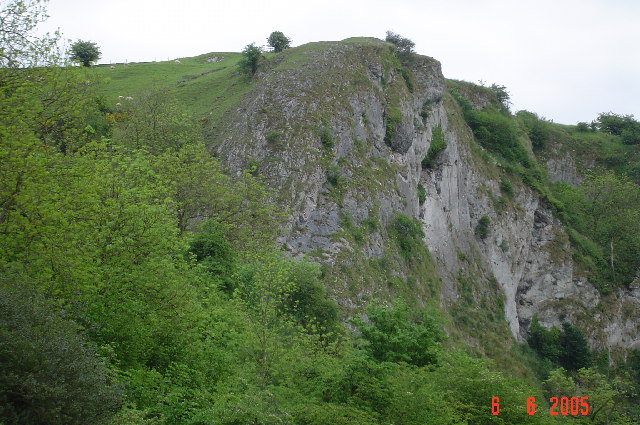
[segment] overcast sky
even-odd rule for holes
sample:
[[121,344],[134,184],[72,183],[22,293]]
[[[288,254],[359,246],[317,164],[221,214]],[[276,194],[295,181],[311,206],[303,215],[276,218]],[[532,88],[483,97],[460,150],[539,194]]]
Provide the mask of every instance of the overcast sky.
[[506,86],[511,94],[514,110],[526,109],[559,123],[574,124],[579,121],[590,121],[603,111],[640,115],[640,0],[384,0],[326,0],[322,2],[306,2],[302,0],[50,0],[48,7],[49,18],[41,28],[48,30],[60,28],[65,38],[94,41],[101,47],[103,63],[163,60],[192,56],[210,52],[238,51],[251,42],[264,45],[271,31],[280,30],[293,40],[293,46],[315,41],[336,40],[358,36],[384,37],[387,29],[414,40],[418,53],[434,57],[441,62],[445,77]]

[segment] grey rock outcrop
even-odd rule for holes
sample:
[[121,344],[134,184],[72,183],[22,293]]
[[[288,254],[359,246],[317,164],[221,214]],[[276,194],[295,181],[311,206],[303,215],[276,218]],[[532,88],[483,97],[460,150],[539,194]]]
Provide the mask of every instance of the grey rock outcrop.
[[[321,252],[316,258],[330,266],[340,267],[341,252],[358,250],[368,259],[382,259],[388,234],[374,230],[360,247],[339,234],[346,229],[345,216],[357,227],[370,218],[380,222],[383,229],[397,211],[420,220],[426,235],[424,240],[436,262],[442,281],[440,304],[446,309],[460,298],[457,280],[472,258],[484,278],[495,280],[503,294],[505,318],[515,339],[525,341],[531,319],[536,314],[544,326],[558,325],[568,319],[587,330],[593,346],[637,347],[640,339],[640,323],[634,319],[640,310],[640,298],[629,291],[603,298],[573,262],[570,243],[562,224],[537,193],[514,180],[512,197],[501,193],[499,175],[505,175],[475,141],[455,102],[445,93],[445,81],[438,61],[421,56],[411,68],[412,88],[389,62],[390,46],[377,40],[364,42],[318,43],[303,51],[285,51],[279,61],[257,72],[252,89],[237,108],[237,118],[217,128],[211,145],[232,171],[241,171],[252,161],[292,214],[282,242],[293,256]],[[448,144],[431,169],[422,169],[421,162],[430,146],[434,129],[439,125]],[[370,287],[353,293],[333,287],[343,307],[356,306],[373,291]],[[546,163],[553,178],[578,183],[574,168],[551,161]],[[389,144],[385,143],[386,118],[393,107],[399,110],[402,117]],[[488,237],[481,239],[474,233],[479,220],[486,215],[490,222]],[[426,201],[420,205],[417,190],[419,183],[426,189]],[[481,97],[472,100],[480,107],[489,101]],[[610,314],[600,313],[605,304]]]

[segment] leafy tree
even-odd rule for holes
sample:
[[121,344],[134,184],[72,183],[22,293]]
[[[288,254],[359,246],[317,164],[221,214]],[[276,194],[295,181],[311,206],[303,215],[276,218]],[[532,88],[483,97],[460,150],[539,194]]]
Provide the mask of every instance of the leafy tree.
[[203,225],[201,230],[195,236],[190,245],[190,250],[195,256],[197,261],[204,263],[207,271],[215,273],[225,273],[233,270],[233,266],[235,253],[230,243],[225,239],[224,232],[221,225],[215,221],[208,221]]
[[278,31],[273,31],[267,39],[269,46],[273,48],[273,52],[278,53],[290,47],[291,40],[285,36],[282,32]]
[[504,109],[507,113],[509,109],[510,99],[510,95],[506,87],[502,85],[500,85],[493,83],[489,88],[493,93]]
[[633,145],[640,143],[640,122],[635,119],[632,115],[621,115],[610,112],[608,113],[601,113],[598,117],[592,124],[596,128],[601,131],[616,136],[620,136],[624,144]]
[[[503,373],[488,361],[483,359],[473,358],[462,352],[455,352],[443,359],[441,367],[437,368],[429,378],[437,383],[440,390],[440,396],[447,400],[444,405],[455,406],[455,414],[464,418],[464,423],[471,425],[510,424],[535,424],[548,423],[544,414],[528,415],[525,406],[527,397],[536,396],[538,391],[523,381],[510,378]],[[492,397],[500,397],[500,416],[491,416],[491,403]]]
[[259,61],[262,56],[262,49],[254,44],[256,43],[251,43],[244,48],[242,52],[242,57],[239,63],[240,70],[247,74],[254,75],[258,68]]
[[560,332],[555,326],[550,330],[543,328],[539,323],[538,318],[534,315],[529,331],[530,335],[527,341],[530,346],[543,358],[548,360],[555,364],[559,361],[561,348],[560,343]]
[[413,61],[415,52],[414,47],[415,47],[415,43],[409,39],[404,37],[391,31],[387,31],[385,41],[392,43],[395,47],[396,54],[402,63],[406,65],[411,63]]
[[81,64],[85,67],[89,67],[93,63],[97,61],[101,56],[100,50],[97,44],[93,42],[89,41],[77,40],[71,47],[70,52],[71,54],[70,59]]
[[579,132],[583,132],[582,133],[591,131],[590,125],[586,122],[578,122],[576,126],[576,130]]
[[394,365],[387,363],[381,363],[359,351],[351,351],[341,359],[336,368],[325,376],[322,382],[322,394],[323,400],[332,403],[355,406],[363,410],[373,413],[379,413],[388,409],[388,403],[392,396],[390,387],[387,382],[388,372]]
[[319,264],[305,261],[296,261],[291,271],[290,278],[295,284],[294,288],[283,301],[283,310],[292,315],[307,331],[333,337],[339,332],[338,311],[338,305],[328,296],[321,278],[322,273]]
[[60,36],[57,32],[53,35],[48,34],[35,38],[33,34],[38,24],[47,19],[45,7],[47,0],[12,0],[2,3],[0,14],[0,68],[19,68],[57,63],[61,60],[56,48]]

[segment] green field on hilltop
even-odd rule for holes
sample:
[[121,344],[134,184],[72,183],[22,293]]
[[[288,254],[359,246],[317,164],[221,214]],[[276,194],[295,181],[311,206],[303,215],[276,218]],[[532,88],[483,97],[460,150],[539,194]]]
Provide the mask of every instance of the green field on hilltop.
[[98,88],[99,95],[104,96],[107,106],[114,107],[120,101],[119,96],[134,97],[150,90],[167,90],[181,103],[188,107],[194,115],[201,116],[207,113],[222,113],[235,104],[249,86],[249,80],[238,72],[237,65],[242,55],[238,53],[209,53],[190,58],[181,58],[178,63],[174,61],[124,64],[119,64],[111,66],[103,65],[96,68],[102,80]]

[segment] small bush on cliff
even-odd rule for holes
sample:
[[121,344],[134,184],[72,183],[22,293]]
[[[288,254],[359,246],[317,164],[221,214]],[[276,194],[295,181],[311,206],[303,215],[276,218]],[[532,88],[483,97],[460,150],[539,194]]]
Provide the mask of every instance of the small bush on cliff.
[[397,214],[393,223],[391,226],[390,233],[395,237],[401,252],[402,256],[406,259],[410,258],[416,251],[419,246],[422,245],[422,239],[425,235],[420,224],[417,220],[402,214]]
[[345,182],[345,178],[343,175],[339,165],[333,164],[328,167],[326,177],[327,175],[327,180],[332,186],[337,187],[342,186]]
[[513,195],[513,186],[511,182],[507,179],[505,177],[501,177],[500,180],[500,187],[501,193],[507,196],[512,197]]
[[402,113],[398,107],[390,107],[385,117],[384,124],[385,122],[385,135],[384,139],[386,143],[390,146],[396,131],[397,127],[402,120]]
[[432,136],[432,140],[427,153],[423,159],[421,163],[423,169],[427,169],[432,168],[435,160],[439,154],[441,152],[448,147],[442,131],[441,126],[438,126],[434,128]]
[[334,145],[333,137],[330,130],[326,127],[322,127],[320,130],[320,139],[323,146],[328,149],[331,149]]
[[419,203],[422,204],[426,201],[426,190],[422,184],[419,184],[418,187],[418,195]]
[[481,217],[481,218],[476,226],[475,231],[476,236],[480,238],[481,239],[485,239],[489,235],[489,231],[490,221],[489,217],[485,215],[485,216]]

